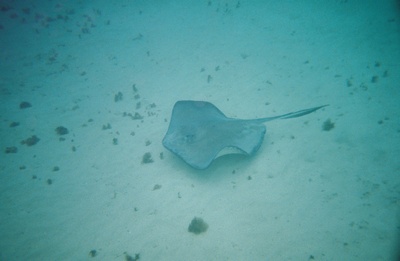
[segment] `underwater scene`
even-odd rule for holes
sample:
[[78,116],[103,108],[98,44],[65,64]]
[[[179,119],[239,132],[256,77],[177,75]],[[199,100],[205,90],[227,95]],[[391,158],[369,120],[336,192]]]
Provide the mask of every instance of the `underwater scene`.
[[136,0],[109,1],[51,0],[0,0],[0,260],[200,260],[305,260],[400,260],[400,1],[396,0],[304,0],[187,0],[154,1]]

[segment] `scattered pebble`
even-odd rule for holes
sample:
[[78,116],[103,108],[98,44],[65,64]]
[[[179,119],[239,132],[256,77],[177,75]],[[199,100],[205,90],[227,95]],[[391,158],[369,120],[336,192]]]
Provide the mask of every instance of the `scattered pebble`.
[[10,153],[17,153],[18,150],[17,147],[13,146],[9,147],[6,147],[5,152],[5,153],[9,154]]
[[89,256],[91,257],[95,257],[97,255],[97,251],[96,250],[92,250],[89,252]]
[[18,122],[11,122],[9,126],[10,127],[15,127],[20,125],[20,123]]
[[123,100],[123,96],[122,92],[117,92],[119,93],[115,94],[114,98],[114,102],[118,102]]
[[134,257],[131,256],[125,252],[124,255],[125,253],[125,260],[128,261],[138,261],[140,258],[140,254],[138,253],[136,253]]
[[325,131],[329,131],[335,127],[335,124],[329,119],[328,119],[323,123],[322,128],[322,130]]
[[110,123],[106,123],[108,124],[102,126],[102,130],[112,129],[110,128],[112,128]]
[[25,102],[21,102],[19,106],[21,110],[22,109],[25,109],[33,106],[28,102],[24,101]]
[[152,158],[152,156],[150,152],[148,152],[144,154],[142,160],[142,164],[144,164],[153,163],[154,161]]
[[194,217],[190,224],[188,228],[188,232],[189,232],[193,233],[197,235],[201,233],[206,232],[208,228],[208,225],[202,218]]
[[22,141],[21,140],[21,144],[29,146],[33,146],[34,145],[41,140],[35,135],[32,136]]
[[68,129],[66,127],[60,126],[55,129],[55,130],[57,134],[58,135],[65,135],[69,133]]
[[158,184],[156,184],[155,186],[154,184],[153,191],[156,190],[161,189],[162,186]]

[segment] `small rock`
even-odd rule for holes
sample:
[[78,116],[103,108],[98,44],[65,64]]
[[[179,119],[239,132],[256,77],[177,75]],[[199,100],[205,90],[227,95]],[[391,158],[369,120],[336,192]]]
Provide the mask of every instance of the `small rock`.
[[153,191],[156,190],[161,189],[162,186],[158,184],[156,184],[155,186],[154,184]]
[[69,133],[68,129],[66,127],[60,126],[55,129],[55,130],[58,135],[65,135]]
[[13,146],[11,147],[6,147],[5,152],[5,153],[9,154],[10,153],[17,153],[18,150],[17,147]]
[[24,101],[25,102],[21,102],[19,107],[21,108],[19,109],[25,109],[33,106],[28,102]]
[[21,141],[21,144],[24,144],[28,146],[32,146],[36,144],[36,143],[40,141],[40,139],[35,135],[31,136],[31,137],[26,139],[26,140]]
[[96,250],[92,250],[89,252],[89,256],[91,257],[95,257],[97,255],[97,251]]
[[328,119],[323,123],[322,128],[322,130],[325,131],[329,131],[335,127],[335,124],[329,119]]
[[15,127],[20,125],[20,123],[18,122],[11,122],[9,126],[10,127]]
[[142,159],[142,163],[144,164],[153,163],[154,161],[152,158],[152,156],[150,152],[148,152],[144,154]]
[[196,234],[196,235],[207,231],[208,227],[208,225],[202,218],[194,217],[190,224],[188,228],[188,232],[190,232]]

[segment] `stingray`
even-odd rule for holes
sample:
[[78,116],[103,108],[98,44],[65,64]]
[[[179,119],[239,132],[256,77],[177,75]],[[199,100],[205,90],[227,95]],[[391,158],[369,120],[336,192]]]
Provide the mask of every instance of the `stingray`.
[[228,118],[215,106],[212,103],[204,101],[193,101],[187,100],[175,102],[168,130],[162,142],[165,148],[178,156],[193,168],[200,169],[205,169],[219,156],[227,154],[239,153],[249,155],[253,155],[261,146],[266,131],[266,127],[263,123],[277,119],[287,119],[294,118],[306,115],[328,105],[310,108],[277,116],[254,119],[242,119]]

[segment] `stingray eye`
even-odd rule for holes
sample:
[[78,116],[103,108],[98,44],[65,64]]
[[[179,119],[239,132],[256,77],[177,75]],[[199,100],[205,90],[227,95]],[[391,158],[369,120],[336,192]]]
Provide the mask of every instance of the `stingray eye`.
[[195,137],[195,135],[193,134],[189,134],[184,136],[185,137],[184,140],[186,143],[192,143],[194,141]]

